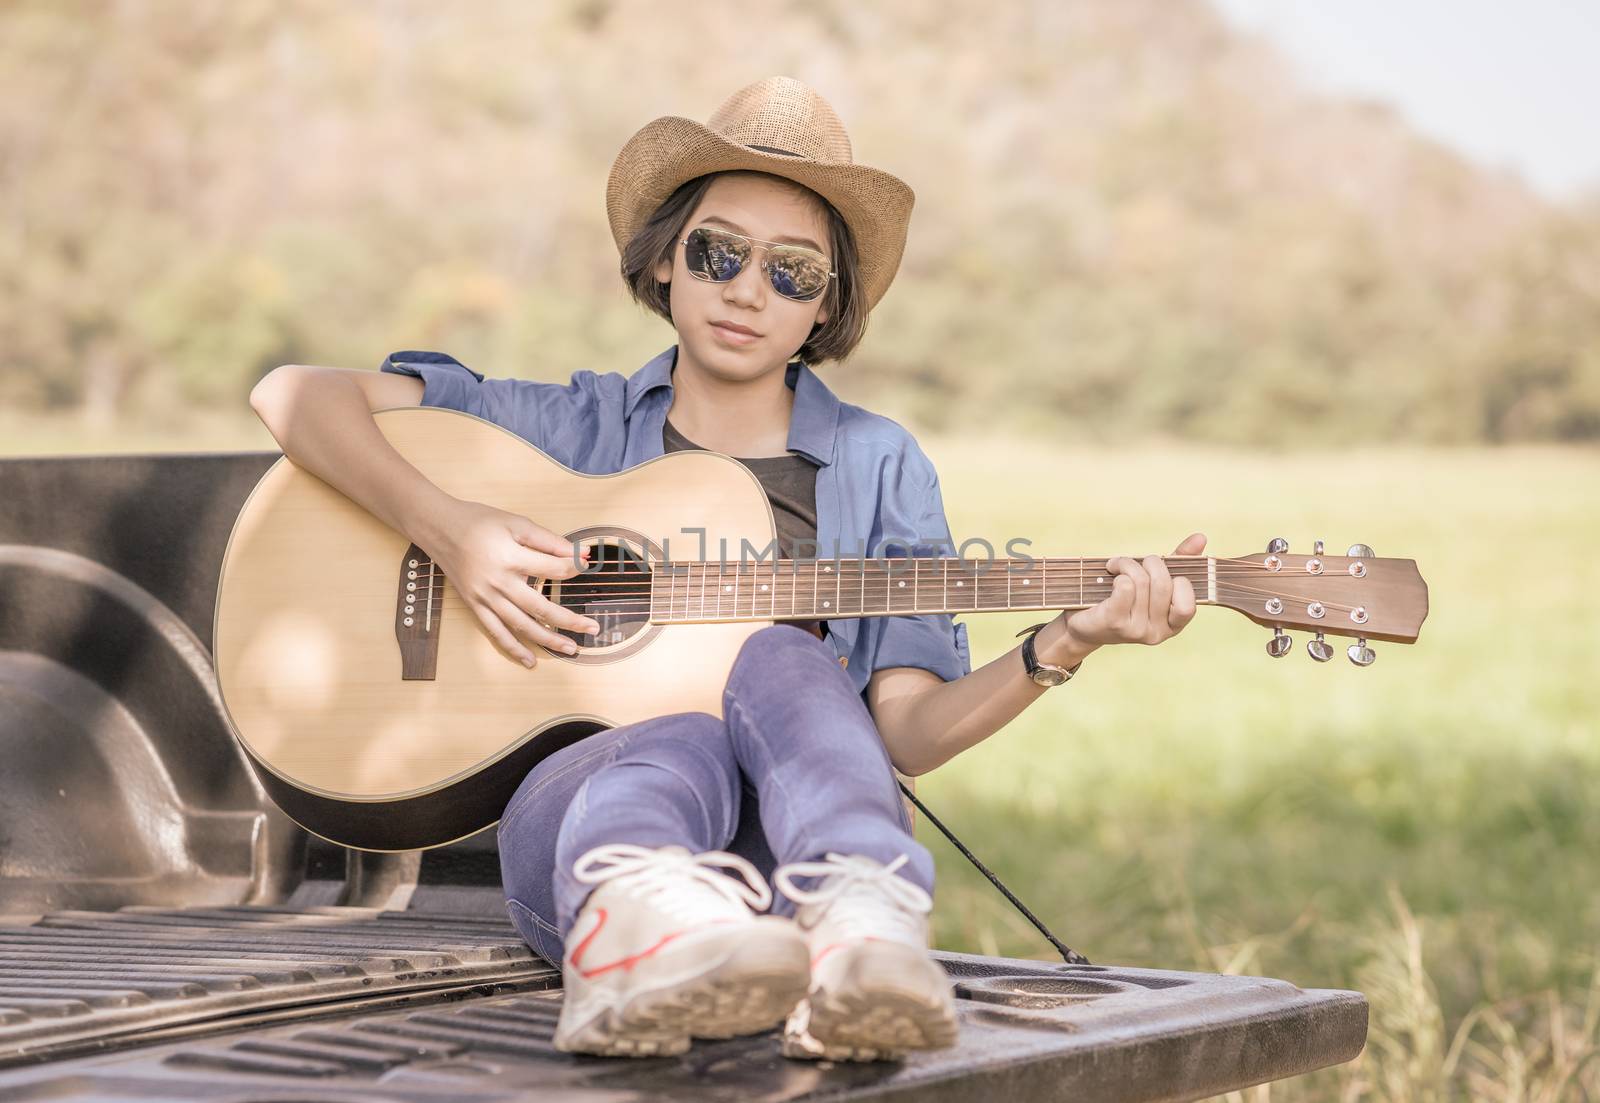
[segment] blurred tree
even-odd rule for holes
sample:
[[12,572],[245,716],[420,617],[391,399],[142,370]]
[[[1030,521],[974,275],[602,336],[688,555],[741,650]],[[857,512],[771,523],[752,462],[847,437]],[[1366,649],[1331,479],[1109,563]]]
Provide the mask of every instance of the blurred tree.
[[823,368],[844,396],[932,424],[999,422],[1082,437],[1145,432],[1234,441],[1594,439],[1600,432],[1600,208],[1543,203],[1515,178],[1481,169],[1415,134],[1383,107],[1310,96],[1263,43],[1234,33],[1202,0],[1019,0],[998,4],[720,2],[687,8],[624,2],[332,5],[248,0],[200,9],[137,0],[15,1],[0,9],[0,254],[0,402],[78,408],[95,421],[183,403],[241,407],[255,378],[285,360],[372,366],[395,347],[444,347],[485,373],[563,379],[576,367],[630,371],[672,340],[670,329],[625,299],[603,207],[604,178],[622,141],[656,114],[704,117],[737,86],[780,71],[813,83],[844,116],[859,159],[901,174],[919,194],[902,270],[853,362]]

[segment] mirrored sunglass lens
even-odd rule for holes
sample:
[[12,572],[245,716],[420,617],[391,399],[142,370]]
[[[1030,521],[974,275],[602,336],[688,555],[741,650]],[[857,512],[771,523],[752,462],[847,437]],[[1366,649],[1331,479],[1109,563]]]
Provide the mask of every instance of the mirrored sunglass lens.
[[686,261],[692,273],[717,282],[724,282],[734,279],[742,269],[746,253],[745,244],[740,240],[703,228],[697,228],[688,235],[686,247]]
[[818,258],[808,253],[788,252],[774,250],[770,260],[770,273],[774,288],[778,293],[791,298],[802,299],[814,298],[825,287],[827,275],[826,267]]

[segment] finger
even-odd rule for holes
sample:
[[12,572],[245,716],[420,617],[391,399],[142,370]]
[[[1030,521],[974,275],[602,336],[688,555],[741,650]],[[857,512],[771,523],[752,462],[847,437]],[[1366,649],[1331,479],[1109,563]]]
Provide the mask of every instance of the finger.
[[[538,572],[551,577],[572,577],[581,571],[581,565],[589,563],[590,557],[586,548],[580,552],[573,542],[523,517],[518,517],[512,522],[511,531],[518,543],[540,554],[542,562],[548,564]],[[550,560],[560,561],[562,565],[558,568],[548,565]]]
[[529,576],[562,579],[576,577],[589,565],[586,559],[575,563],[571,555],[531,549],[518,540],[519,550],[514,553],[514,559]]
[[542,635],[535,641],[557,650],[563,649],[566,643],[572,642],[560,634],[559,629],[585,633],[596,633],[601,629],[597,622],[575,611],[553,602],[536,590],[526,587],[509,595],[512,602],[535,623],[543,627],[548,636]]
[[1205,535],[1197,532],[1190,535],[1179,543],[1173,554],[1178,555],[1198,555],[1203,552],[1207,541]]
[[514,660],[531,669],[536,665],[537,660],[533,653],[521,644],[506,627],[502,620],[485,604],[473,606],[473,610],[486,632],[501,651],[511,656]]
[[[1150,579],[1147,570],[1140,562],[1129,557],[1117,557],[1108,562],[1108,569],[1115,569],[1124,576],[1132,580],[1135,590],[1124,628],[1124,639],[1143,639],[1149,617],[1149,597]],[[1112,568],[1110,564],[1116,564],[1117,568]]]
[[1113,574],[1111,593],[1101,604],[1104,614],[1104,626],[1119,632],[1131,615],[1137,595],[1137,585],[1128,570],[1132,561],[1121,556],[1107,561],[1107,571]]
[[[1152,555],[1145,558],[1142,563],[1149,575],[1148,616],[1146,627],[1146,642],[1159,642],[1159,634],[1167,623],[1173,588],[1173,580],[1162,557]],[[1154,634],[1157,638],[1150,638]]]
[[536,611],[527,610],[501,597],[495,608],[508,628],[520,639],[532,644],[536,644],[559,654],[573,654],[576,650],[576,644],[547,624]]
[[1192,582],[1187,577],[1180,577],[1174,583],[1172,604],[1168,616],[1168,623],[1175,634],[1190,622],[1196,614],[1197,604]]

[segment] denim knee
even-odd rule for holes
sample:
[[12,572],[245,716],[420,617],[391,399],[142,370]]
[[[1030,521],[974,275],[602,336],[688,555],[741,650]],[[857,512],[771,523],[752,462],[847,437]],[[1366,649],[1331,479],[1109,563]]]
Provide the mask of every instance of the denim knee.
[[781,622],[759,629],[746,639],[740,649],[736,662],[769,660],[791,654],[796,650],[811,650],[826,656],[830,661],[834,661],[832,648],[823,640],[795,624]]

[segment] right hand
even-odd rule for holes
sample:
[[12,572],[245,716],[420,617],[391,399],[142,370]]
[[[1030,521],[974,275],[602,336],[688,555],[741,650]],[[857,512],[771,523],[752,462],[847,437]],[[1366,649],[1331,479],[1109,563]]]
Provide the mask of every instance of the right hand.
[[593,633],[600,631],[597,622],[552,602],[527,582],[531,576],[560,579],[578,576],[573,543],[525,517],[478,502],[452,499],[436,526],[439,534],[428,550],[458,594],[478,618],[493,641],[508,655],[531,669],[537,660],[527,644],[538,644],[556,653],[573,654],[578,646],[556,629]]

